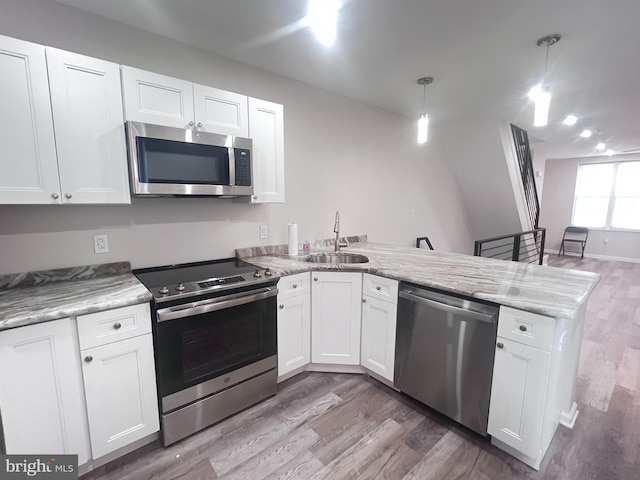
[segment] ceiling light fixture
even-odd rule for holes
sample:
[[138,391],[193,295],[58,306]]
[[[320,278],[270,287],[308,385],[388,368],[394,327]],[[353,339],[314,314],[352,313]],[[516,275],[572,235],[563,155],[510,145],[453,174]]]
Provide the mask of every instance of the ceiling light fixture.
[[604,151],[606,147],[605,143],[600,142],[600,143],[597,144],[595,148],[598,151]]
[[341,6],[341,0],[309,0],[308,5],[308,12],[305,20],[312,30],[319,42],[326,46],[330,46],[334,44],[336,37],[336,30],[338,18],[338,12]]
[[588,129],[584,129],[580,134],[580,137],[585,138],[590,138],[592,135],[592,131]]
[[418,79],[417,83],[423,86],[423,95],[422,112],[419,119],[418,124],[418,143],[426,143],[428,140],[428,135],[429,117],[425,111],[426,86],[433,82],[433,77],[423,77]]
[[550,105],[551,95],[546,84],[546,78],[548,65],[549,47],[558,42],[561,38],[561,34],[552,34],[540,38],[537,42],[537,46],[546,46],[546,52],[544,73],[542,78],[542,82],[534,87],[529,92],[529,97],[535,102],[534,121],[533,125],[536,127],[542,127],[547,125]]
[[570,114],[563,120],[563,124],[568,126],[572,126],[576,124],[577,122],[577,117],[574,115]]
[[607,149],[605,153],[605,155],[610,156],[612,156],[616,153],[613,150],[609,149]]

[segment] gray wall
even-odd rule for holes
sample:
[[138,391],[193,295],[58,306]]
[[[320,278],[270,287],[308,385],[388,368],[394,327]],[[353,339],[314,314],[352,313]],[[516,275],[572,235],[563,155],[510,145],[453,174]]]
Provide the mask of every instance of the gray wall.
[[[609,157],[590,157],[547,160],[544,169],[544,185],[540,217],[540,225],[547,228],[546,247],[552,250],[559,250],[564,229],[571,224],[578,165],[585,163],[613,161],[621,159],[630,160],[640,160],[640,156],[634,155]],[[589,236],[585,252],[588,255],[640,261],[640,232],[601,230],[590,229]]]
[[[454,175],[439,144],[436,130],[427,145],[416,145],[416,120],[403,117],[180,43],[46,0],[2,0],[0,7],[0,34],[48,45],[272,101],[285,105],[286,204],[275,205],[249,205],[230,200],[208,199],[134,199],[128,206],[0,206],[0,273],[125,260],[138,267],[233,256],[235,248],[264,244],[285,243],[287,222],[298,222],[300,241],[332,237],[334,211],[340,208],[342,234],[368,234],[370,241],[411,246],[417,236],[428,235],[437,249],[471,254],[474,245],[467,210]],[[97,233],[109,234],[110,254],[93,254],[92,236]],[[259,240],[259,225],[269,225],[269,239]]]

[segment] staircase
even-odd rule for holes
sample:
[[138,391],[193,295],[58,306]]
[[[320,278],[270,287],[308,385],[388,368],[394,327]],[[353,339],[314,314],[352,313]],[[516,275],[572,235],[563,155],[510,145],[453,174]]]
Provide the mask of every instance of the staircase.
[[521,175],[529,217],[533,230],[538,228],[540,208],[534,176],[532,161],[527,132],[524,130],[512,124],[511,128],[513,136],[515,148]]

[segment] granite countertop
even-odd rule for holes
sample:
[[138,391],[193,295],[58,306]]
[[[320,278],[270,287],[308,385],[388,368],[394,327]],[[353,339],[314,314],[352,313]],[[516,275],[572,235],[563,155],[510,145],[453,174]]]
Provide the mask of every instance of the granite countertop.
[[152,299],[150,292],[142,285],[132,273],[128,261],[101,265],[78,267],[0,276],[0,330],[38,323],[148,302]]
[[283,254],[267,252],[262,249],[255,250],[256,256],[249,256],[251,249],[236,251],[244,260],[261,268],[269,268],[277,275],[286,275],[313,270],[320,271],[361,271],[484,300],[511,307],[556,318],[573,318],[581,305],[585,302],[599,280],[599,275],[595,273],[493,259],[422,249],[371,243],[351,243],[341,251],[366,255],[370,259],[369,263],[336,265],[305,262],[305,254],[294,257]]

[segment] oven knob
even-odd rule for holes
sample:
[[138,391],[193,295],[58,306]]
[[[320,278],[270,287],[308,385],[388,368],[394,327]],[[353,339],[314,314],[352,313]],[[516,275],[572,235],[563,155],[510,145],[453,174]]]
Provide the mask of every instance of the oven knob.
[[265,273],[264,271],[265,276],[271,276],[272,274],[272,273],[269,268],[266,268]]
[[261,276],[260,270],[256,270],[253,276],[256,278],[260,278],[262,275]]
[[185,290],[186,288],[183,283],[179,283],[175,288],[176,291],[181,292]]
[[167,286],[162,286],[158,291],[160,294],[165,295],[169,293],[169,290]]

